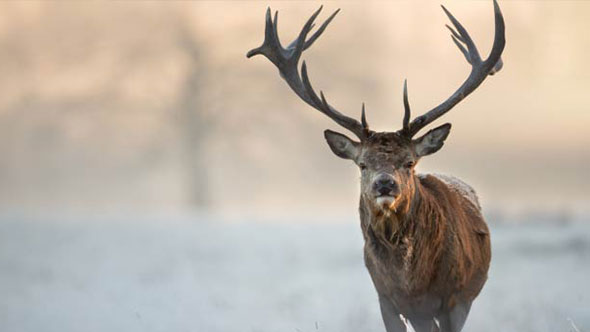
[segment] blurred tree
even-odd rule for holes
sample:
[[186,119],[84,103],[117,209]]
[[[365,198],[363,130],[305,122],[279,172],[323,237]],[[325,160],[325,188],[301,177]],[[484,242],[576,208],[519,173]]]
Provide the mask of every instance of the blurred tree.
[[185,76],[179,87],[179,93],[174,108],[177,114],[176,125],[179,131],[180,141],[181,161],[184,171],[184,182],[187,200],[191,206],[200,207],[207,207],[211,202],[207,164],[207,145],[214,121],[210,112],[205,111],[206,103],[205,97],[206,83],[208,78],[203,54],[196,36],[190,30],[185,21],[178,20],[177,44],[181,51],[187,55],[187,63]]

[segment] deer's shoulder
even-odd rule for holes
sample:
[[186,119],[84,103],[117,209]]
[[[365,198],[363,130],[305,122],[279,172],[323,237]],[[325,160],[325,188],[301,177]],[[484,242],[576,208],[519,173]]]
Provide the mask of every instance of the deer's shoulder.
[[456,177],[448,175],[443,174],[431,173],[427,173],[423,174],[418,174],[418,178],[422,181],[426,181],[428,177],[433,177],[438,180],[442,182],[451,190],[455,192],[460,195],[471,203],[479,210],[481,210],[481,208],[477,194],[475,190],[471,186],[460,179]]

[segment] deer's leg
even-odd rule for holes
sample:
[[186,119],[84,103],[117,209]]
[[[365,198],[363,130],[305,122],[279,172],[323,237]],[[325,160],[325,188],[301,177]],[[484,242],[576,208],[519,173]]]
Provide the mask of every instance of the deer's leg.
[[410,322],[412,326],[416,332],[439,332],[439,329],[436,323],[433,318],[427,319],[414,319],[410,318]]
[[440,316],[439,319],[441,330],[443,332],[460,332],[464,326],[465,322],[470,310],[471,302],[466,303],[459,303],[453,307],[450,311]]
[[385,298],[380,296],[379,299],[382,316],[387,332],[407,332],[407,327],[403,320],[402,320],[398,311],[389,300]]

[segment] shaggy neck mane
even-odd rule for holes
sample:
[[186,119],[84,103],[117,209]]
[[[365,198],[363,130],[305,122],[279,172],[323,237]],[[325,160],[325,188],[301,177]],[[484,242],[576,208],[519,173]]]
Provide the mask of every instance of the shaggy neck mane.
[[[424,178],[414,178],[415,188],[410,197],[400,197],[400,207],[395,212],[376,214],[371,217],[371,225],[372,231],[378,240],[393,257],[404,271],[406,276],[414,276],[410,279],[404,281],[409,292],[418,292],[428,288],[438,277],[446,281],[449,276],[462,284],[472,276],[471,268],[473,261],[471,246],[471,241],[461,241],[469,236],[468,232],[467,217],[460,205],[460,198],[443,183],[431,175]],[[448,275],[437,275],[435,271],[441,272]]]

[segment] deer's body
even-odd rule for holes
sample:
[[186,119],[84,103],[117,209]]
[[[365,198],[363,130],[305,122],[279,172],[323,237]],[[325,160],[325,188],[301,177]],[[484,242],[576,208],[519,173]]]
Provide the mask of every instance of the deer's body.
[[394,132],[377,132],[369,129],[363,104],[360,122],[339,112],[328,103],[322,93],[318,96],[310,84],[305,61],[299,70],[298,62],[304,50],[310,47],[323,32],[338,12],[333,13],[308,39],[314,21],[321,9],[315,12],[305,25],[297,38],[285,49],[279,41],[277,29],[277,14],[272,18],[269,8],[266,17],[265,40],[261,46],[250,51],[247,56],[264,55],[278,68],[281,76],[301,99],[356,135],[359,142],[331,130],[324,131],[327,144],[337,156],[354,161],[361,171],[360,217],[365,244],[365,262],[378,294],[383,318],[387,332],[405,332],[407,327],[402,317],[410,321],[416,332],[458,332],[462,329],[473,301],[485,283],[491,255],[489,233],[481,213],[479,203],[473,189],[454,177],[415,174],[415,166],[421,158],[436,152],[442,147],[452,127],[449,123],[436,127],[418,138],[413,138],[421,129],[447,112],[480,85],[486,78],[502,68],[501,55],[505,45],[504,22],[498,3],[494,0],[495,26],[494,44],[488,58],[483,60],[465,28],[443,7],[455,29],[448,26],[453,40],[472,67],[469,77],[447,100],[410,122],[410,108],[407,95],[407,87],[404,82],[404,105],[405,111],[402,129]]
[[361,199],[359,210],[361,218],[361,227],[365,241],[364,254],[365,262],[383,306],[390,307],[393,314],[400,314],[412,321],[433,322],[433,317],[441,321],[447,317],[451,309],[457,306],[464,306],[466,314],[473,299],[478,295],[486,280],[491,254],[488,230],[483,218],[473,189],[458,179],[439,175],[417,175],[416,180],[416,192],[408,211],[386,213],[371,210],[371,205]]

